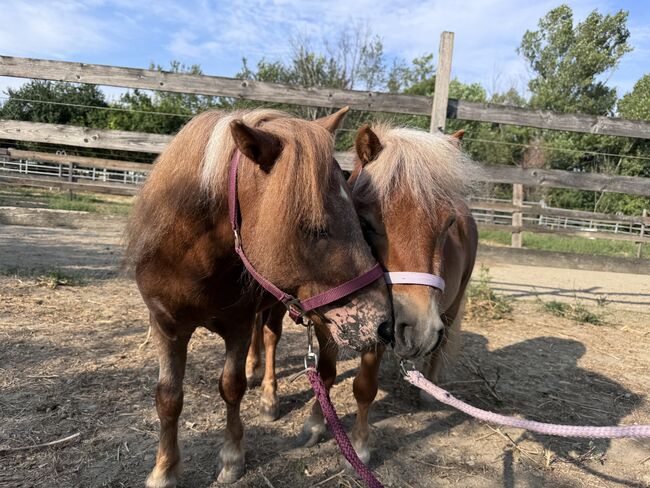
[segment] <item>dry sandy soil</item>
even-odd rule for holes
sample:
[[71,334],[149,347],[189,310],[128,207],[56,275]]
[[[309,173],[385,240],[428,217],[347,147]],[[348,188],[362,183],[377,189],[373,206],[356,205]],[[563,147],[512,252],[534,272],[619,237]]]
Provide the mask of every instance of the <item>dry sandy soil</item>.
[[[158,369],[151,345],[139,349],[147,330],[145,308],[132,281],[119,277],[116,270],[118,228],[111,236],[76,230],[0,226],[0,321],[0,487],[122,487],[141,486],[153,463],[159,426],[152,397]],[[606,305],[604,325],[580,324],[541,312],[539,302],[516,300],[512,317],[504,320],[474,320],[465,322],[462,354],[445,379],[444,387],[476,406],[541,421],[593,425],[650,423],[650,347],[650,312],[646,307],[630,311],[620,304]],[[441,405],[420,405],[418,392],[400,378],[394,357],[388,356],[382,367],[380,392],[372,413],[372,468],[386,487],[535,487],[650,486],[650,440],[583,440],[554,438],[489,426]],[[288,324],[278,354],[281,419],[267,424],[258,416],[259,388],[251,388],[244,399],[242,413],[246,428],[247,472],[236,487],[356,487],[362,484],[346,471],[331,436],[311,449],[295,445],[312,397],[305,378],[290,383],[288,377],[301,368],[304,340],[302,330]],[[185,466],[181,486],[196,488],[211,486],[214,481],[226,412],[216,384],[224,357],[221,338],[200,329],[192,341],[185,387],[185,406],[181,420],[181,441]],[[350,389],[357,361],[352,354],[339,363],[339,377],[331,395],[346,427],[353,425],[355,406]],[[55,269],[83,277],[81,285],[52,287],[37,274]],[[79,438],[55,447],[14,450],[59,439],[79,432]]]

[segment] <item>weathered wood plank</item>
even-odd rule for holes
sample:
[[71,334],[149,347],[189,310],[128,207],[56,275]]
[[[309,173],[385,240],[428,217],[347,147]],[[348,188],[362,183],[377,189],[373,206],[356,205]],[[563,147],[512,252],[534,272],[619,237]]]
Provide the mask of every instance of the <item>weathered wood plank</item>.
[[171,139],[172,136],[124,131],[102,130],[74,126],[7,120],[0,120],[0,139],[7,139],[21,141],[39,142],[89,148],[98,148],[153,153],[160,153]]
[[[249,99],[262,101],[334,108],[347,105],[358,110],[424,115],[431,115],[432,103],[430,97],[350,90],[342,90],[322,88],[308,88],[212,76],[164,72],[152,70],[5,56],[0,56],[0,76],[4,76],[85,83],[101,85]],[[458,119],[534,127],[548,129],[650,139],[650,122],[533,110],[494,104],[485,104],[449,99],[446,117]]]
[[139,188],[135,186],[122,186],[118,184],[104,185],[74,182],[71,183],[67,181],[54,178],[49,179],[45,177],[36,178],[25,175],[19,176],[11,176],[0,173],[0,183],[12,186],[16,186],[42,188],[54,188],[62,190],[82,191],[105,194],[129,196],[137,194]]
[[644,196],[650,196],[650,178],[622,176],[580,172],[572,172],[560,170],[528,169],[502,165],[483,166],[483,175],[474,175],[478,181],[497,183],[517,183],[529,186],[536,186],[558,188],[580,189],[603,192],[616,192]]
[[428,97],[399,95],[378,92],[321,88],[309,88],[213,76],[165,72],[153,70],[36,59],[0,56],[0,76],[5,76],[84,83],[121,87],[238,98],[270,102],[337,108],[347,105],[354,109],[372,111],[420,114],[429,115],[431,110],[431,101]]
[[[0,120],[0,139],[50,143],[71,146],[153,153],[160,153],[173,136],[122,131],[91,129],[74,126],[4,120]],[[478,181],[498,183],[518,183],[523,185],[616,192],[645,196],[650,196],[650,178],[605,175],[601,174],[570,172],[559,170],[525,169],[509,166],[485,166],[480,174],[468,175]],[[352,170],[353,158],[352,153],[336,152],[335,156],[342,168],[348,171]]]
[[48,162],[67,164],[71,162],[83,167],[89,167],[105,169],[114,169],[128,171],[149,172],[152,168],[152,164],[146,163],[139,163],[109,159],[47,153],[43,152],[18,150],[10,147],[7,151],[7,155],[15,159],[24,159]]
[[650,237],[645,237],[630,235],[601,232],[581,231],[577,230],[552,228],[541,226],[530,225],[518,226],[481,223],[479,221],[478,225],[479,229],[504,231],[509,232],[527,232],[549,234],[559,234],[569,236],[593,239],[616,240],[620,241],[637,242],[650,243]]
[[467,120],[523,126],[562,131],[640,138],[646,139],[650,138],[650,122],[573,113],[563,113],[493,104],[486,104],[449,99],[447,117]]
[[543,207],[537,204],[526,203],[521,206],[516,206],[508,203],[494,202],[489,202],[474,200],[470,200],[469,204],[472,210],[483,210],[505,212],[511,212],[520,211],[524,214],[529,215],[541,215],[553,217],[563,217],[611,222],[623,222],[635,224],[643,224],[650,225],[650,218],[641,216],[609,214],[585,211]]
[[507,247],[498,247],[490,246],[480,243],[477,256],[477,263],[494,264],[512,264],[528,266],[537,266],[599,271],[650,275],[650,260],[581,254],[575,253],[566,253],[526,249],[514,249]]

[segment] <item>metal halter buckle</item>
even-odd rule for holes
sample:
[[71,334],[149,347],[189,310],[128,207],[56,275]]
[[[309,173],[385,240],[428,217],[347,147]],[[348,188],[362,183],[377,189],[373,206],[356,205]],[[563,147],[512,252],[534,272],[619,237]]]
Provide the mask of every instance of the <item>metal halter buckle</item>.
[[401,359],[400,362],[400,369],[403,375],[406,376],[408,372],[416,370],[415,364],[410,360],[406,359]]
[[314,370],[317,366],[318,360],[318,355],[314,352],[313,347],[313,323],[310,319],[306,324],[307,328],[307,333],[308,345],[307,352],[304,358],[305,369],[314,368]]

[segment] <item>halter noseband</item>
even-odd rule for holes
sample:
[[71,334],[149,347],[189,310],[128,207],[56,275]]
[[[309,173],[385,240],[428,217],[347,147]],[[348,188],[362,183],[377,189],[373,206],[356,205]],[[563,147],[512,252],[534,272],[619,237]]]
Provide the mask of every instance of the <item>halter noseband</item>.
[[304,300],[299,299],[281,290],[257,271],[247,257],[242,247],[240,231],[240,225],[239,206],[237,192],[237,182],[238,168],[242,152],[236,149],[230,165],[228,203],[230,220],[235,239],[235,250],[249,273],[263,288],[286,306],[292,320],[298,324],[303,323],[303,318],[308,312],[332,303],[353,293],[369,285],[384,275],[381,265],[377,264],[368,271],[353,279],[338,286]]

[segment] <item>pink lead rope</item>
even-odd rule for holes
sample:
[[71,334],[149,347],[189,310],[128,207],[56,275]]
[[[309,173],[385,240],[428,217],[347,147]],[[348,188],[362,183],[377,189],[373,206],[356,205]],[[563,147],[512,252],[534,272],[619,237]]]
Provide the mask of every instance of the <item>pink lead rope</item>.
[[466,414],[483,421],[495,424],[523,429],[541,434],[565,437],[588,438],[637,438],[650,437],[650,425],[608,426],[582,426],[550,424],[502,415],[477,408],[467,404],[451,395],[450,393],[427,380],[422,373],[416,370],[410,370],[405,373],[405,380],[428,393],[440,402],[457,409]]

